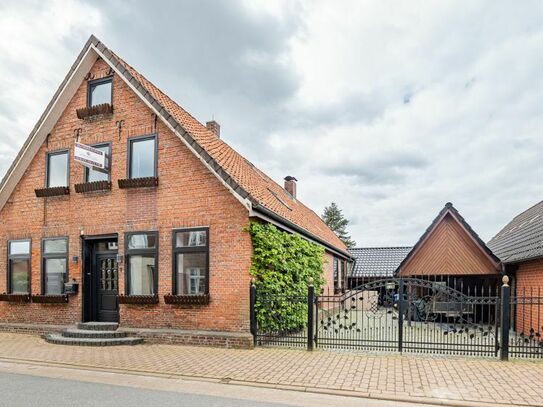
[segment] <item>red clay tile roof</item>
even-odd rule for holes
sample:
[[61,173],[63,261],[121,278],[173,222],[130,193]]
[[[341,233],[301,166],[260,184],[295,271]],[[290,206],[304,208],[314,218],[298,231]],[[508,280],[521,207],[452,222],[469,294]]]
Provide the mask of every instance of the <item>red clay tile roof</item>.
[[129,73],[154,100],[170,115],[174,118],[191,137],[215,162],[240,188],[246,192],[252,201],[268,209],[286,221],[286,223],[291,222],[336,249],[348,255],[346,246],[318,215],[299,201],[294,199],[279,185],[242,156],[197,120],[132,67],[123,60],[97,41],[96,45],[112,63],[119,68],[118,63]]

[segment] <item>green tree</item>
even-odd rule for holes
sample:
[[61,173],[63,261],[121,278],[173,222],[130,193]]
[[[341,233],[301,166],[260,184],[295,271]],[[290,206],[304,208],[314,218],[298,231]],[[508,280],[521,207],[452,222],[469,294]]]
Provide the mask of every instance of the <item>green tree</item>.
[[347,247],[351,248],[355,246],[356,242],[352,240],[346,229],[349,222],[344,216],[341,209],[337,205],[334,201],[329,206],[325,207],[324,212],[322,216],[323,221],[328,225],[345,244]]

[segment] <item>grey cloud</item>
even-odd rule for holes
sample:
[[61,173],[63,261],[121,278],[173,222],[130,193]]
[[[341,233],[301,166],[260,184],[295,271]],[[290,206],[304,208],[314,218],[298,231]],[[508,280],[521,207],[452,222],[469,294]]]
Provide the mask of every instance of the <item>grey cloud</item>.
[[[322,172],[340,176],[349,176],[354,178],[356,183],[367,185],[380,184],[378,185],[397,184],[403,182],[410,172],[414,170],[421,170],[429,165],[428,161],[419,153],[403,151],[386,151],[386,150],[358,160],[350,159],[345,162],[339,162],[332,166],[328,164],[320,168]],[[356,156],[356,152],[353,152],[353,156]]]

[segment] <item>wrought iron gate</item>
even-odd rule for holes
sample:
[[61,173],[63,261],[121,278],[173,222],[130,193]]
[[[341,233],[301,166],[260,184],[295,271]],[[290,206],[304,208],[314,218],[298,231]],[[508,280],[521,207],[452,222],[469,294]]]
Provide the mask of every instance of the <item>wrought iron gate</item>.
[[488,289],[465,293],[463,287],[451,288],[451,281],[413,278],[390,278],[370,282],[340,295],[329,294],[319,296],[317,300],[317,313],[318,326],[315,337],[316,345],[323,348],[334,348],[425,353],[454,354],[496,356],[499,348],[498,339],[498,289]]
[[316,297],[313,286],[309,285],[307,295],[290,296],[280,292],[257,292],[255,285],[251,284],[251,328],[256,346],[280,346],[304,348],[343,349],[413,353],[422,353],[500,357],[505,361],[509,357],[543,357],[543,309],[543,297],[540,291],[527,293],[516,293],[512,297],[505,277],[503,287],[464,285],[461,279],[398,278],[374,279],[344,293],[323,292]]

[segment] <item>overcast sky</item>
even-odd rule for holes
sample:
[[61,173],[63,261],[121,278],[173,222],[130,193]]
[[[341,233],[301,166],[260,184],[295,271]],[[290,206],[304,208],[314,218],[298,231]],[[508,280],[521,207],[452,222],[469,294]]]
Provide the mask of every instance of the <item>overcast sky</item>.
[[328,203],[335,200],[351,222],[350,231],[359,246],[413,245],[446,202],[450,200],[486,242],[514,215],[543,199],[543,1],[340,1],[146,1],[120,2],[100,1],[56,2],[15,0],[0,2],[0,176],[4,173],[70,67],[91,32],[204,123],[213,117],[221,124],[222,138],[280,183],[285,175],[297,176],[299,198],[320,214]]

